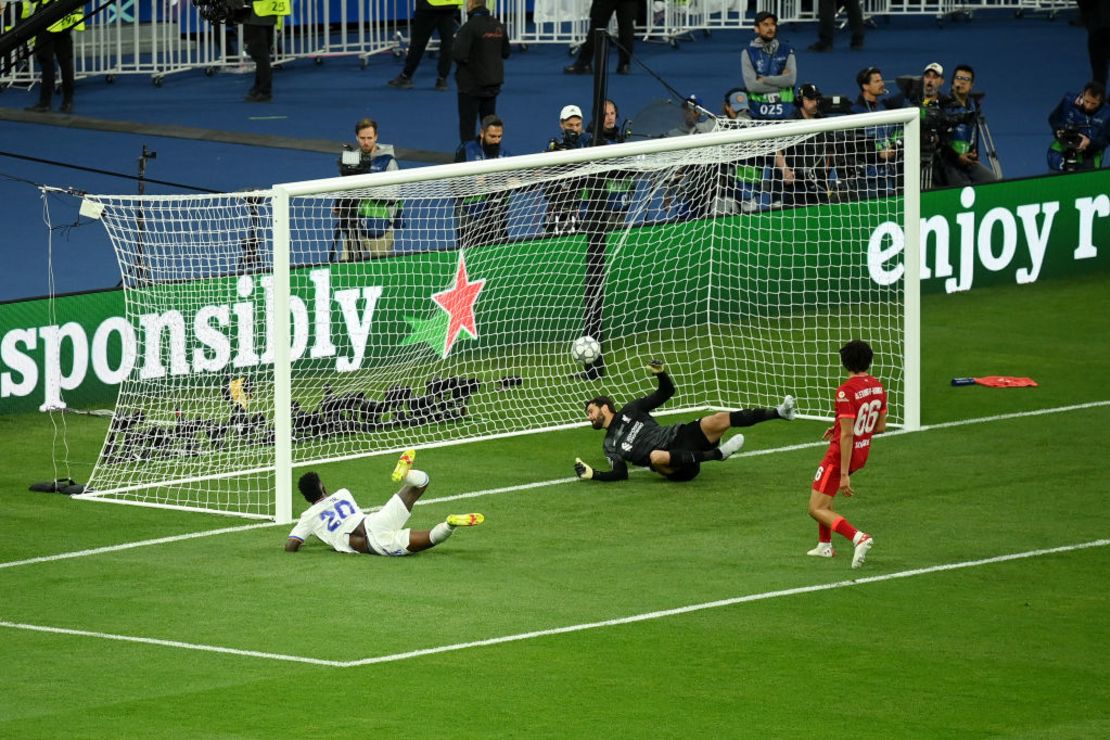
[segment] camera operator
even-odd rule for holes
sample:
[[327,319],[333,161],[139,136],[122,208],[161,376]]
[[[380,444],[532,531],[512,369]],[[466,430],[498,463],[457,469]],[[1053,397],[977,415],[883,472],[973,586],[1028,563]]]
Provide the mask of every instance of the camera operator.
[[920,77],[907,75],[897,77],[897,83],[908,101],[920,109],[921,117],[921,141],[920,145],[921,185],[922,190],[932,189],[934,182],[940,183],[943,176],[943,165],[940,158],[940,149],[946,144],[953,125],[945,114],[942,107],[946,99],[940,94],[944,81],[944,71],[942,65],[933,61],[925,67]]
[[941,91],[944,81],[944,71],[942,65],[936,62],[932,62],[925,67],[922,74],[920,90],[915,94],[909,96],[910,101],[919,107],[926,108],[937,106],[941,103]]
[[1066,172],[1101,168],[1103,151],[1110,141],[1110,107],[1105,105],[1105,90],[1102,84],[1091,80],[1078,95],[1067,93],[1049,117],[1049,123],[1054,134],[1054,139],[1048,150],[1048,165],[1051,171]]
[[974,83],[974,70],[966,64],[960,64],[955,68],[950,88],[950,96],[941,102],[941,110],[953,125],[940,151],[945,185],[954,186],[992,182],[998,179],[993,171],[980,162],[978,149],[980,120],[980,109],[977,97],[971,93]]
[[[395,227],[400,218],[401,207],[395,200],[365,199],[344,199],[337,201],[334,211],[337,218],[336,233],[333,242],[333,259],[337,240],[343,236],[343,250],[340,256],[340,262],[359,261],[392,253]],[[351,176],[399,169],[392,145],[378,144],[378,124],[373,119],[363,118],[355,126],[358,149],[345,145],[338,164],[340,176]]]
[[750,112],[750,103],[747,91],[741,87],[733,88],[726,92],[722,110],[724,117],[730,121],[751,121],[753,118]]
[[[493,193],[483,192],[460,199],[456,207],[457,229],[457,241],[460,248],[492,243],[505,243],[508,239],[508,217],[509,195],[505,190]],[[496,114],[489,114],[482,119],[480,134],[459,147],[455,156],[455,162],[479,161],[511,156],[510,152],[502,146],[504,123]]]
[[[858,170],[862,170],[861,187],[871,197],[893,194],[897,188],[903,152],[902,127],[893,125],[880,125],[867,128],[863,131],[868,143],[859,153],[856,164]],[[900,94],[888,95],[881,70],[875,67],[868,67],[857,73],[856,80],[860,93],[851,109],[851,113],[864,113],[905,107],[905,98]]]
[[[579,228],[583,180],[573,179],[550,184],[545,188],[548,204],[545,220],[545,232],[552,234],[565,234],[578,232]],[[557,151],[589,147],[592,142],[590,135],[583,131],[583,118],[581,110],[577,105],[569,104],[561,109],[559,119],[560,135],[549,140],[546,151]]]
[[[829,157],[826,134],[818,134],[795,145],[775,153],[774,162],[775,166],[772,181],[772,204],[779,202],[784,206],[809,205],[828,201],[828,185]],[[822,94],[815,84],[807,83],[799,86],[797,93],[798,104],[792,118],[796,120],[812,120],[824,117],[820,109]]]

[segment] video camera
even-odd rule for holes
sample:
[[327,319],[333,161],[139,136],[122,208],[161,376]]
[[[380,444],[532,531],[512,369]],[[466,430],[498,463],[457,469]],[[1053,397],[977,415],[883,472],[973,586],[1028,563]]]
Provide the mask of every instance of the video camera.
[[563,130],[560,138],[553,139],[550,145],[550,150],[557,151],[575,149],[579,148],[583,139],[587,134],[575,131]]
[[364,174],[371,172],[373,155],[361,151],[348,144],[344,144],[339,163],[339,171],[341,176],[348,176]]
[[1082,145],[1085,135],[1079,127],[1073,124],[1069,124],[1057,131],[1056,136],[1062,147],[1062,172],[1073,172],[1079,170],[1082,155],[1079,149]]
[[250,15],[250,9],[247,0],[192,0],[193,4],[197,9],[201,18],[213,24],[240,24]]
[[845,115],[851,113],[853,102],[851,97],[839,95],[823,95],[819,98],[818,109],[822,115],[827,116]]
[[939,106],[931,105],[923,108],[924,112],[922,123],[923,135],[931,136],[941,141],[947,139],[954,129],[960,125],[977,123],[978,115],[976,111],[968,111],[961,113],[954,113],[947,111]]

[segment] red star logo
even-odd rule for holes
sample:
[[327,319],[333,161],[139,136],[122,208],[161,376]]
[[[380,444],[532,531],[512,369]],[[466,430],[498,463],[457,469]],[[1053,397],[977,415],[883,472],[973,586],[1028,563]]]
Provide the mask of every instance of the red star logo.
[[466,267],[464,254],[460,252],[454,285],[449,289],[432,295],[432,299],[448,314],[449,320],[442,357],[448,356],[460,330],[465,330],[473,338],[479,338],[474,313],[474,305],[485,283],[485,279],[469,282]]

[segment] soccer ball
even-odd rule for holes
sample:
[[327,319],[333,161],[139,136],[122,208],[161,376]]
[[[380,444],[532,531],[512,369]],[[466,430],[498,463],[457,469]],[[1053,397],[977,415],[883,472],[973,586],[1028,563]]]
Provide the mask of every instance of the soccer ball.
[[572,343],[571,354],[574,360],[582,364],[587,365],[596,361],[601,356],[601,347],[597,340],[592,337],[587,335],[578,338]]

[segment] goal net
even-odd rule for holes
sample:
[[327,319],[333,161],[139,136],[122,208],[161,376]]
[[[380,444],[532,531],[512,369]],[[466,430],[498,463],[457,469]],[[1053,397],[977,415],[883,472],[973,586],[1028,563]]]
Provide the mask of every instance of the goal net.
[[[89,196],[116,249],[126,297],[127,321],[117,327],[130,366],[86,497],[289,520],[294,468],[394,451],[568,427],[583,423],[583,401],[603,393],[623,404],[654,389],[643,365],[652,357],[666,360],[679,390],[665,411],[772,406],[793,393],[803,416],[830,418],[832,392],[844,376],[836,350],[850,338],[866,338],[876,350],[873,372],[889,386],[892,424],[917,425],[917,158],[913,109],[276,186],[268,191],[207,196]],[[599,340],[603,357],[590,367],[576,364],[569,349],[584,334]]]

